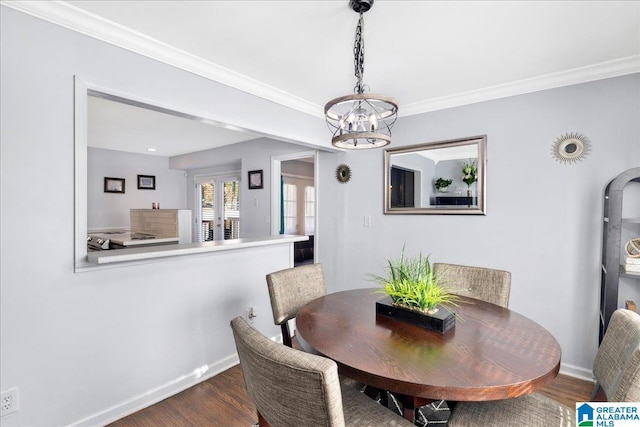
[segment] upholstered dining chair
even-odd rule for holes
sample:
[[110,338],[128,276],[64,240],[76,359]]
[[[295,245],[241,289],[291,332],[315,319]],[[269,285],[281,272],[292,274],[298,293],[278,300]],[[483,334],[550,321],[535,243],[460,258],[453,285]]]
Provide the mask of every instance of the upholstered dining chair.
[[276,427],[320,426],[340,427],[345,426],[412,426],[412,424],[379,404],[353,388],[341,386],[338,375],[337,366],[334,361],[317,355],[307,353],[275,343],[256,330],[241,316],[230,321],[247,390],[258,411],[258,425]]
[[[640,314],[624,309],[619,309],[613,313],[607,330],[595,358],[593,374],[609,401],[617,401],[636,402],[640,401]],[[560,426],[576,426],[575,410],[538,393],[533,393],[518,398],[484,402],[460,402],[453,408],[448,425],[452,427],[475,426]]]
[[452,289],[453,293],[460,295],[478,299],[504,307],[508,307],[510,293],[511,279],[511,272],[480,267],[441,263],[433,263],[433,273],[437,277],[442,277],[444,285]]
[[317,263],[286,269],[271,273],[266,276],[273,316],[275,324],[281,327],[283,343],[292,348],[292,334],[289,327],[289,320],[295,318],[299,310],[309,302],[327,294],[322,265]]
[[[326,289],[322,264],[316,263],[286,269],[271,273],[266,276],[273,316],[275,324],[281,327],[283,345],[293,348],[293,335],[289,327],[289,320],[294,319],[299,311],[303,306],[317,298],[326,295]],[[360,390],[365,385],[341,375],[341,383]],[[318,352],[298,337],[296,347],[310,353]],[[372,390],[368,390],[368,394],[374,394]]]

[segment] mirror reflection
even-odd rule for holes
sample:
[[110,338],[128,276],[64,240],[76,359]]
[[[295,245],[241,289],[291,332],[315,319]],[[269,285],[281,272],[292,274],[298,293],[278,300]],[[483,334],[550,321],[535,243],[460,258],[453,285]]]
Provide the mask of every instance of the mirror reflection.
[[[95,262],[88,259],[88,253],[97,251],[237,239],[246,236],[264,236],[277,233],[262,217],[279,218],[273,223],[280,225],[280,215],[286,215],[284,223],[302,218],[299,234],[315,235],[315,215],[306,213],[303,207],[315,206],[315,152],[290,140],[282,141],[279,137],[239,127],[144,101],[138,96],[84,82],[75,78],[75,271],[95,267]],[[267,186],[270,182],[269,172],[282,176],[284,183],[280,192],[273,192],[266,186],[271,204],[262,202],[249,216],[241,211],[241,197],[246,197],[257,205],[258,194],[242,195],[242,179],[247,177],[245,159],[249,159],[253,169],[265,170]],[[270,206],[281,206],[280,200],[293,211],[272,210]],[[313,249],[306,252],[304,261],[313,260]],[[253,151],[258,145],[265,154],[258,156]],[[286,181],[286,174],[295,175],[296,181]],[[295,190],[304,189],[303,196]]]
[[486,136],[472,137],[389,149],[385,150],[384,167],[385,181],[384,186],[385,214],[485,214],[486,208],[485,174],[486,168]]

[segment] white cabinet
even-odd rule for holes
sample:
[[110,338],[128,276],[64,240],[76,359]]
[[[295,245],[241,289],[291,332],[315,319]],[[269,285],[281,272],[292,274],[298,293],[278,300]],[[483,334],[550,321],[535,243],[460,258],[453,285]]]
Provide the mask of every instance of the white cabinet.
[[143,233],[152,234],[158,237],[179,237],[178,244],[192,243],[191,225],[192,219],[191,210],[177,209],[130,209],[130,225],[132,233]]

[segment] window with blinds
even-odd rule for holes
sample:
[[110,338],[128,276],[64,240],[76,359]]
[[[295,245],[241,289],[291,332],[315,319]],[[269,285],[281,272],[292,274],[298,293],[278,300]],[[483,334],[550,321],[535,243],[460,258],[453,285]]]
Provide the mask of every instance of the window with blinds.
[[283,187],[282,189],[284,234],[296,234],[313,235],[315,231],[315,190],[312,177],[294,176],[283,174]]

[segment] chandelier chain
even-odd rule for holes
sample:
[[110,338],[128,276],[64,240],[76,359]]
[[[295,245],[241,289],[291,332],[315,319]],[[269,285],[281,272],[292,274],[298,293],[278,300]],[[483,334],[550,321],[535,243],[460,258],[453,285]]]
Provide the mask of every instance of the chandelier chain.
[[359,19],[356,31],[354,43],[354,59],[355,75],[357,79],[357,84],[354,90],[358,93],[364,93],[364,87],[362,81],[364,70],[364,56],[365,52],[364,47],[364,40],[363,31],[364,23],[363,14],[361,11],[359,14]]

